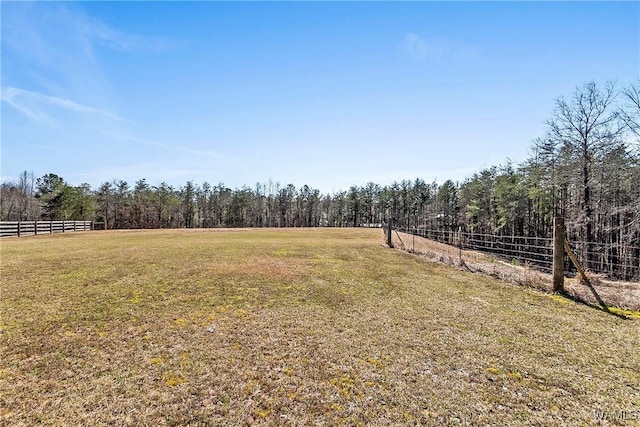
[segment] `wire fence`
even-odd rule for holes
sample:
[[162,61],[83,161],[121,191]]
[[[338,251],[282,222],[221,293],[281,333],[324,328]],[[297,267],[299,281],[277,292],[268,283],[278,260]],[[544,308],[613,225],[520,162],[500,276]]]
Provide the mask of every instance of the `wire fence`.
[[593,272],[599,273],[611,278],[626,280],[640,280],[640,246],[625,245],[618,243],[605,243],[583,242],[578,241],[571,243],[575,253],[582,261],[587,269]]
[[[397,228],[398,231],[446,244],[462,250],[476,251],[492,255],[512,263],[524,264],[541,271],[551,273],[553,265],[553,238],[548,238],[521,236],[504,236],[488,234],[420,228]],[[640,281],[640,247],[615,243],[608,244],[581,242],[570,242],[571,246],[583,265],[592,273],[600,274],[610,279]],[[575,267],[565,255],[565,272],[575,272]]]

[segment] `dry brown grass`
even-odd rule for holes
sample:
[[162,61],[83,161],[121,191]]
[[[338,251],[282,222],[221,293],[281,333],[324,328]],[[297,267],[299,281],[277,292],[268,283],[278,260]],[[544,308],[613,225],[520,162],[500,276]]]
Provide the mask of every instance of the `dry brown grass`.
[[[0,424],[16,426],[47,425],[501,425],[617,425],[637,423],[640,416],[640,323],[619,318],[533,290],[433,263],[402,251],[391,251],[383,246],[380,230],[288,230],[100,232],[2,239],[2,282],[0,330]],[[624,419],[598,421],[596,415],[612,418]]]
[[[418,254],[434,261],[464,269],[473,272],[488,274],[499,279],[553,293],[553,280],[552,275],[541,272],[529,267],[506,262],[489,255],[474,251],[463,250],[461,255],[458,248],[409,234],[393,232],[393,242],[396,247]],[[614,308],[615,312],[634,317],[640,317],[640,287],[640,283],[617,281],[607,281],[602,277],[592,273],[588,273],[590,281],[600,298],[608,305]],[[578,300],[589,304],[598,305],[597,297],[593,294],[592,290],[577,278],[565,278],[565,289],[568,295]]]

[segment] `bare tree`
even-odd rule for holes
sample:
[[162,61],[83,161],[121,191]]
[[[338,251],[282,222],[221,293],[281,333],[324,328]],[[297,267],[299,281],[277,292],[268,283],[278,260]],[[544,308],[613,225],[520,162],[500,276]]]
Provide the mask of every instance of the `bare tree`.
[[549,137],[559,153],[563,151],[570,156],[571,161],[575,161],[580,170],[581,198],[579,202],[581,217],[581,227],[585,231],[583,236],[588,243],[594,240],[593,224],[592,187],[592,181],[591,172],[593,163],[615,148],[621,143],[619,136],[621,131],[617,119],[618,115],[613,107],[616,97],[615,83],[608,82],[601,90],[594,82],[589,82],[576,89],[571,99],[567,100],[563,97],[557,99],[553,118],[547,122]]
[[636,138],[638,144],[640,144],[640,79],[638,82],[627,87],[622,90],[624,104],[621,107],[619,111],[619,117],[624,125]]
[[19,176],[18,184],[18,188],[20,200],[19,212],[20,220],[37,219],[40,213],[38,204],[35,198],[35,178],[33,172],[29,173],[25,171]]

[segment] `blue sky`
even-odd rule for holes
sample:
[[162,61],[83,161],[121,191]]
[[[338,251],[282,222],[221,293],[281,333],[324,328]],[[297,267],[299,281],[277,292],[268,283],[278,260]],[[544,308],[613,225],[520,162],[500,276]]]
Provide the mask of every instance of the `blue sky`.
[[25,170],[38,176],[55,172],[71,184],[90,183],[94,188],[104,181],[123,179],[131,184],[144,177],[152,186],[163,181],[180,188],[188,180],[238,187],[268,181],[308,185],[328,193],[373,181],[380,184],[415,178],[459,181],[484,167],[526,159],[533,139],[544,134],[544,122],[552,115],[554,100],[588,81],[616,80],[621,87],[640,77],[640,2],[203,2],[30,2],[1,2],[2,118],[1,176],[9,181]]

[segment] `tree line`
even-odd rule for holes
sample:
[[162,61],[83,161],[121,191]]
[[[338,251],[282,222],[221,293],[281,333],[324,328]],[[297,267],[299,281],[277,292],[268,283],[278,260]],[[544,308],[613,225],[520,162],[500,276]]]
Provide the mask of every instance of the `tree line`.
[[370,183],[333,194],[324,194],[306,185],[296,189],[295,185],[270,182],[232,189],[222,184],[188,182],[179,188],[163,183],[152,185],[141,179],[132,184],[122,180],[107,181],[94,190],[87,184],[71,186],[55,173],[36,178],[25,171],[16,182],[1,183],[0,219],[5,220],[63,219],[94,220],[108,229],[137,228],[258,227],[318,227],[373,226],[388,222],[400,227],[422,227],[504,235],[550,237],[553,216],[564,215],[569,234],[573,239],[589,243],[596,252],[598,243],[640,245],[640,81],[619,89],[614,83],[599,84],[588,82],[576,88],[570,96],[555,99],[555,107],[545,125],[544,134],[533,141],[529,158],[518,164],[510,162],[482,170],[461,182],[428,183],[419,178],[385,185]]

